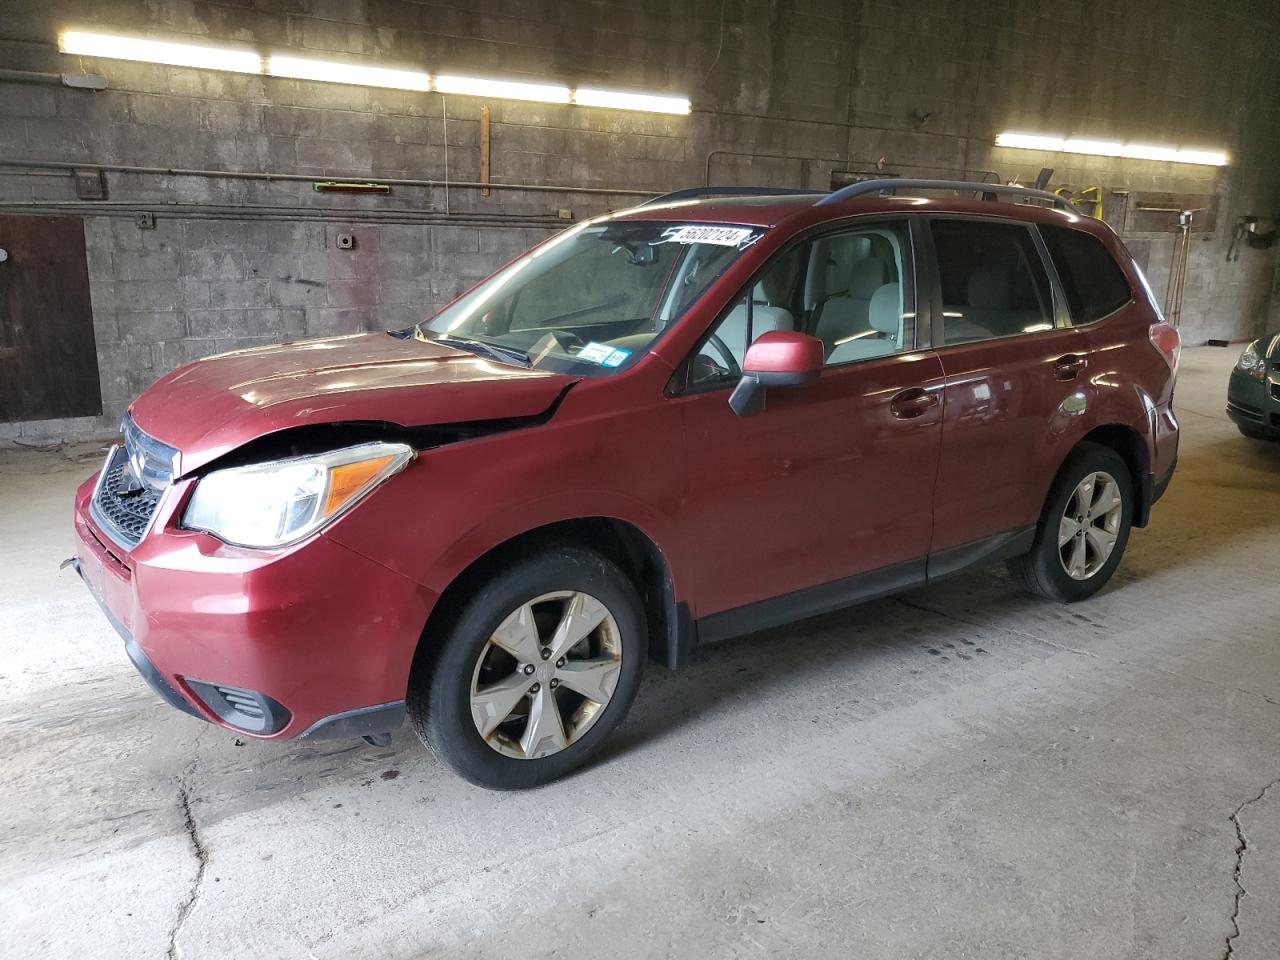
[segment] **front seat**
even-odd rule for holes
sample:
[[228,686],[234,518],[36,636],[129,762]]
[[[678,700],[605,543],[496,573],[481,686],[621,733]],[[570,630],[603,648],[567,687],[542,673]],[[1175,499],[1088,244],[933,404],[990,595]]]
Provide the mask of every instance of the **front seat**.
[[855,360],[892,354],[902,347],[902,313],[901,286],[897,282],[880,286],[870,298],[868,313],[869,327],[867,331],[850,335],[836,342],[827,359],[827,365],[843,363]]

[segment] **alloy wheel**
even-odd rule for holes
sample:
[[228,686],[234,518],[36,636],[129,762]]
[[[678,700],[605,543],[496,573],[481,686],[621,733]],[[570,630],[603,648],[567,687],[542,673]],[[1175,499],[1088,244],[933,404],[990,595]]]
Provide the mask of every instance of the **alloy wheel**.
[[491,634],[477,660],[471,681],[470,700],[475,727],[489,747],[504,755],[519,759],[536,759],[560,752],[580,740],[606,709],[618,683],[623,654],[620,630],[612,614],[600,600],[579,591],[559,591],[538,596],[512,611]]
[[1123,501],[1118,483],[1112,475],[1103,470],[1085,475],[1068,499],[1060,521],[1058,539],[1059,556],[1064,570],[1074,580],[1088,580],[1105,566],[1116,545],[1123,516]]

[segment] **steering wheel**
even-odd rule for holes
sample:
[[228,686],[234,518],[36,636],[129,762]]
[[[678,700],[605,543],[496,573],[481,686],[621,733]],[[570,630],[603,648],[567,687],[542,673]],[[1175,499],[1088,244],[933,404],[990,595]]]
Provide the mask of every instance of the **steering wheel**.
[[708,344],[712,345],[720,355],[725,362],[727,372],[733,376],[737,376],[741,375],[741,368],[735,356],[729,348],[718,335],[712,334],[708,339]]

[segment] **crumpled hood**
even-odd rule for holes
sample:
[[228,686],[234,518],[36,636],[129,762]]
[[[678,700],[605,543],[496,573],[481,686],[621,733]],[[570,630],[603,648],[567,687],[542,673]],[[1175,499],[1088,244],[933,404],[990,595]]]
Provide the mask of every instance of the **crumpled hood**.
[[180,450],[180,476],[259,436],[291,427],[340,421],[378,421],[413,426],[532,416],[545,412],[575,378],[564,374],[519,368],[449,347],[379,332],[246,349],[212,357],[183,366],[160,379],[139,397],[130,408],[134,421],[148,434]]

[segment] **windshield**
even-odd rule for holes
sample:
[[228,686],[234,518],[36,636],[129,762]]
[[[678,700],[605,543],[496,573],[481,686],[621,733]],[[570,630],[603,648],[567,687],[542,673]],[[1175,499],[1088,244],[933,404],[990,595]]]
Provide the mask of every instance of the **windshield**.
[[611,372],[627,365],[639,356],[765,231],[758,227],[661,222],[586,222],[528,253],[416,328],[415,337],[457,346],[506,362],[571,372]]

